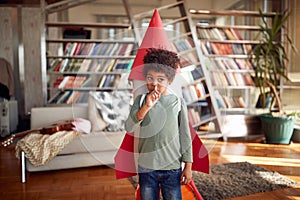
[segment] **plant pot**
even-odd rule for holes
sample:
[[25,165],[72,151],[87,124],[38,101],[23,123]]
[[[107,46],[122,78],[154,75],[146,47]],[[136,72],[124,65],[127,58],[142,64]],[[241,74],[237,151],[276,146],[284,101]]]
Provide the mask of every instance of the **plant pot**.
[[262,128],[262,131],[265,136],[266,140],[266,143],[277,144],[290,144],[290,143],[294,128],[294,122],[296,118],[297,117],[291,116],[272,116],[272,114],[262,114],[260,116]]

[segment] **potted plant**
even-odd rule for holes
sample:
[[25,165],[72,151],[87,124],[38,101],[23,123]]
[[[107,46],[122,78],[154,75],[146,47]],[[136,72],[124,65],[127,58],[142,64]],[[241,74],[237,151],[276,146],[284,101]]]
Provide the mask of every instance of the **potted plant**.
[[[285,24],[289,16],[287,11],[282,12],[282,14],[276,13],[271,23],[268,23],[267,19],[260,9],[259,12],[263,23],[259,25],[261,34],[259,39],[260,43],[253,48],[251,54],[251,58],[254,64],[254,72],[255,70],[254,80],[256,85],[259,89],[260,93],[260,103],[263,108],[267,108],[269,112],[260,115],[262,130],[265,135],[267,143],[274,143],[289,144],[292,136],[294,122],[296,118],[296,113],[286,114],[282,109],[282,105],[279,92],[280,81],[283,79],[289,81],[287,74],[287,64],[289,60],[285,45],[290,45],[295,52],[296,50],[292,42],[287,33],[284,33]],[[276,110],[271,106],[276,105]]]

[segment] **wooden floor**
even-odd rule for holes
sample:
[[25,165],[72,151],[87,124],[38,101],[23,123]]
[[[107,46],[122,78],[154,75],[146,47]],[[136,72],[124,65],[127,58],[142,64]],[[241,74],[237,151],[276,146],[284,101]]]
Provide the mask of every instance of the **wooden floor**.
[[[32,173],[27,173],[27,182],[22,185],[20,174],[20,165],[14,154],[14,145],[4,148],[0,147],[0,199],[3,200],[28,200],[45,199],[43,200],[61,199],[66,200],[70,199],[75,200],[121,200],[134,199],[134,189],[127,179],[119,180],[115,180],[114,171],[111,167],[96,167],[66,170],[44,172]],[[211,164],[219,164],[231,162],[247,161],[265,168],[276,171],[290,178],[300,182],[300,144],[280,145],[269,145],[258,142],[243,142],[235,141],[225,142],[210,140],[203,140],[209,152]],[[273,199],[279,200],[288,199],[300,199],[300,188],[289,188],[286,189],[240,197],[231,199],[237,200],[260,199],[266,200]]]

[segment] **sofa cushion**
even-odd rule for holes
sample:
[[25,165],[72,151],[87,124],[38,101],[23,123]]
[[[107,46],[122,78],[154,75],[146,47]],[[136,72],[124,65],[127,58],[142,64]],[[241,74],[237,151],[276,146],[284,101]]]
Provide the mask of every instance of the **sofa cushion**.
[[125,132],[124,131],[114,132],[105,132],[101,131],[99,132],[93,132],[89,134],[83,134],[79,137],[76,138],[67,145],[59,154],[70,154],[85,153],[89,153],[101,151],[109,151],[118,149],[121,144],[122,141],[125,134]]

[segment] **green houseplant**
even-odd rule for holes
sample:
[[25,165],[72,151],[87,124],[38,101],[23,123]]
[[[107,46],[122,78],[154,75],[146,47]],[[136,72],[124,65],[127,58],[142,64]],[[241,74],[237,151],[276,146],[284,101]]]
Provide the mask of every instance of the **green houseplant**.
[[[288,55],[286,49],[286,45],[290,45],[294,51],[295,49],[292,42],[287,33],[283,32],[285,28],[285,24],[290,14],[286,11],[280,13],[276,13],[271,23],[267,21],[267,19],[261,10],[259,11],[262,22],[259,26],[260,32],[260,43],[254,47],[251,53],[251,58],[254,64],[254,69],[255,73],[254,78],[256,86],[259,88],[260,96],[260,103],[263,108],[268,108],[270,112],[260,115],[260,117],[262,124],[262,130],[265,135],[267,143],[278,143],[289,144],[293,131],[293,127],[296,117],[295,113],[286,114],[282,109],[282,103],[279,94],[280,81],[284,79],[289,81],[287,74]],[[276,113],[272,108],[274,103],[277,107]]]

